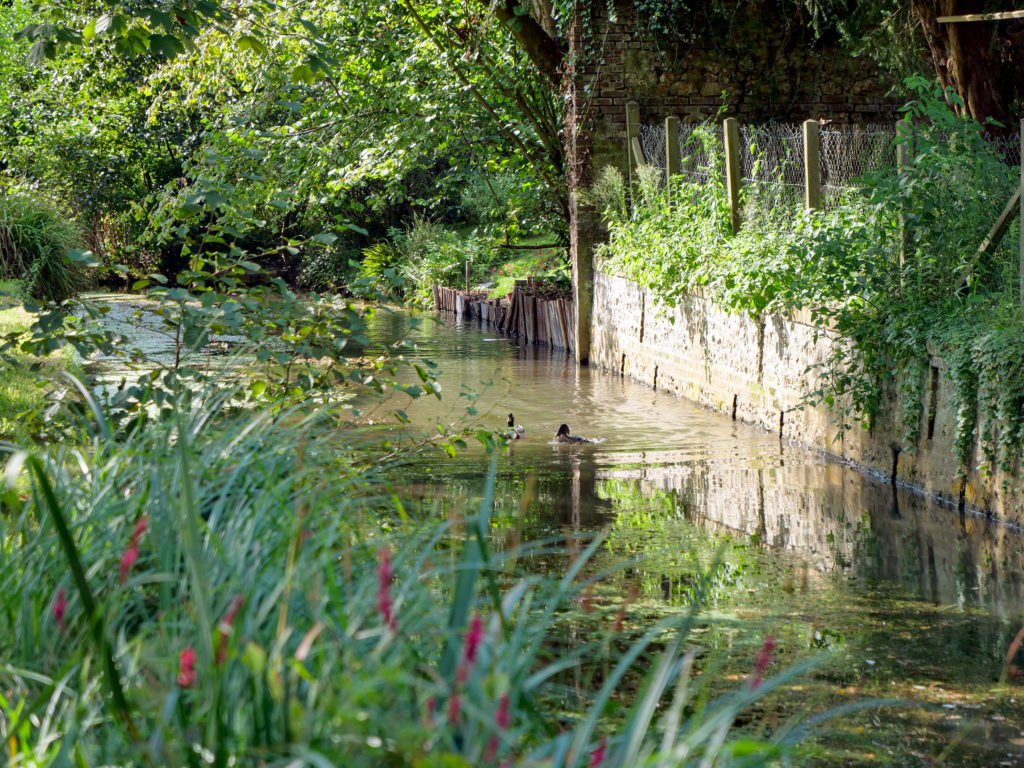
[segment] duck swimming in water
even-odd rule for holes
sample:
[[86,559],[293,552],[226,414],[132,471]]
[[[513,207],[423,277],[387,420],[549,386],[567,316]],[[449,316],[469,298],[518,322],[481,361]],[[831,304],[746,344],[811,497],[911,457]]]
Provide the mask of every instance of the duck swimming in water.
[[595,441],[582,437],[570,435],[570,430],[567,424],[562,423],[558,429],[555,437],[555,441],[561,443],[590,443]]
[[507,422],[508,430],[506,434],[509,439],[521,439],[525,434],[525,427],[515,424],[513,413],[508,414]]

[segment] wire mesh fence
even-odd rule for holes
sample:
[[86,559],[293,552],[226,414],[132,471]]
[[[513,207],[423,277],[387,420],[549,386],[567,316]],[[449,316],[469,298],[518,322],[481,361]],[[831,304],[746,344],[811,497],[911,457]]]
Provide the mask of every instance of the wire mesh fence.
[[804,140],[802,126],[782,123],[770,123],[758,126],[741,126],[739,131],[740,145],[739,150],[740,172],[745,192],[744,219],[749,221],[767,217],[776,217],[799,210],[804,192],[804,175],[803,168]]
[[841,130],[821,130],[819,134],[820,150],[820,179],[822,187],[822,206],[827,209],[832,209],[850,192],[861,188],[859,181],[865,174],[895,166],[895,145],[896,131],[894,126],[866,126],[862,128],[845,128]]
[[[798,124],[767,123],[740,127],[740,163],[745,199],[744,219],[785,216],[787,211],[795,212],[803,203],[805,183],[803,126]],[[819,164],[822,208],[831,209],[861,190],[865,174],[896,168],[896,125],[866,125],[856,127],[822,128],[819,133]],[[680,174],[695,184],[722,183],[724,164],[724,130],[721,123],[681,123],[678,130]],[[666,128],[662,125],[639,125],[639,136],[645,162],[667,174]],[[1009,167],[1021,164],[1021,140],[1016,136],[990,138],[989,143]]]

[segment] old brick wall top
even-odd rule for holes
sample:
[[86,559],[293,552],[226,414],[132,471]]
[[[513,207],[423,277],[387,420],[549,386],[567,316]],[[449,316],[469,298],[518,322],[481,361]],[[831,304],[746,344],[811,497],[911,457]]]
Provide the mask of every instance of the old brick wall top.
[[[587,156],[574,159],[595,171],[609,163],[625,169],[626,102],[633,100],[641,105],[641,123],[653,124],[672,114],[685,122],[732,116],[743,122],[830,120],[841,125],[894,122],[899,102],[886,95],[891,85],[868,59],[851,57],[833,43],[816,38],[806,19],[785,18],[771,0],[735,0],[731,20],[687,45],[670,38],[651,36],[636,18],[632,3],[617,2],[613,20],[609,20],[604,2],[579,1],[570,57],[575,63],[572,99],[575,103],[572,130],[588,135]],[[587,182],[590,173],[577,174],[577,184]]]

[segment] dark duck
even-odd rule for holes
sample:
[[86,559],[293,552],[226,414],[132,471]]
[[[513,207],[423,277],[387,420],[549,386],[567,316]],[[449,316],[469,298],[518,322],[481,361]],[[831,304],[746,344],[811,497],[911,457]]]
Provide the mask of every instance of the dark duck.
[[556,433],[555,437],[555,441],[561,443],[588,443],[595,442],[584,437],[570,435],[570,429],[567,424],[561,424]]
[[525,434],[525,428],[521,425],[516,425],[514,419],[514,415],[509,412],[507,419],[507,429],[506,434],[509,439],[521,439]]

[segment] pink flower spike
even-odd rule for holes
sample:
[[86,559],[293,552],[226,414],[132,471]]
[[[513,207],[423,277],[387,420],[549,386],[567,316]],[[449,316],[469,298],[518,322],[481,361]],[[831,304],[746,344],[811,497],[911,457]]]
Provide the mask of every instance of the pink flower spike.
[[197,673],[195,668],[196,656],[194,648],[190,645],[181,651],[179,658],[179,672],[177,677],[177,681],[180,686],[184,688],[193,687],[197,680]]
[[121,584],[125,583],[130,572],[137,561],[139,556],[139,550],[138,543],[142,535],[148,528],[148,517],[142,516],[134,525],[129,545],[122,555],[120,560],[119,569],[119,580]]
[[497,735],[492,735],[489,740],[488,746],[484,755],[484,761],[488,763],[492,763],[496,757],[499,745],[499,741]]
[[449,700],[449,722],[453,723],[458,719],[461,709],[461,701],[457,692],[453,692]]
[[756,689],[760,683],[764,673],[771,662],[772,658],[772,653],[776,646],[773,636],[768,635],[765,639],[761,649],[755,661],[754,670],[749,682],[749,686],[751,690]]
[[378,576],[378,609],[386,626],[393,631],[397,631],[397,625],[394,613],[394,606],[390,594],[390,587],[393,574],[389,549],[383,548],[379,551]]
[[499,705],[495,715],[495,723],[500,730],[505,730],[509,727],[510,721],[510,714],[509,710],[510,706],[509,695],[506,693],[501,696],[499,701]]
[[590,760],[588,764],[588,768],[597,768],[604,762],[606,746],[606,737],[602,737],[597,748],[592,751],[590,755]]
[[483,635],[483,623],[478,613],[474,616],[465,638],[464,657],[466,664],[470,666],[475,663],[477,654]]
[[215,631],[216,643],[216,652],[215,661],[218,666],[223,664],[227,658],[227,639],[231,634],[233,625],[237,615],[244,601],[243,596],[239,595],[234,598],[230,607],[218,624]]
[[244,602],[244,598],[242,595],[238,595],[233,599],[232,603],[221,622],[221,624],[229,628],[233,626],[236,617],[240,609]]
[[60,630],[64,631],[66,628],[65,616],[68,604],[66,597],[66,593],[64,588],[59,588],[56,595],[53,607],[53,616]]
[[138,559],[139,553],[138,547],[133,543],[129,548],[125,550],[121,557],[119,567],[119,580],[124,585],[131,570]]

